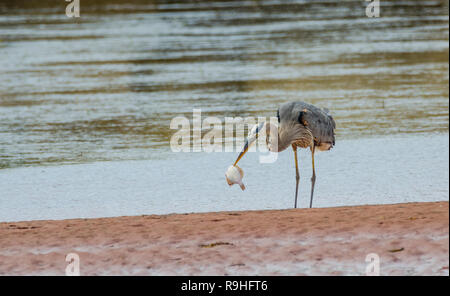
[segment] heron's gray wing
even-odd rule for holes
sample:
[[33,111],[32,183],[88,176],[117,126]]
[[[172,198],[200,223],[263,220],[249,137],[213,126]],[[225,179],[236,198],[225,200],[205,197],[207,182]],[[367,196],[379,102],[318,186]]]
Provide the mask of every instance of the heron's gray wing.
[[280,106],[279,113],[281,121],[296,121],[310,130],[314,138],[318,142],[325,142],[334,144],[335,140],[334,134],[335,122],[330,114],[324,110],[304,102],[289,102]]
[[323,110],[318,108],[312,105],[299,111],[299,117],[301,114],[304,123],[311,131],[313,135],[315,140],[319,143],[331,143],[334,145],[335,141],[334,132],[335,127],[335,123],[332,117]]

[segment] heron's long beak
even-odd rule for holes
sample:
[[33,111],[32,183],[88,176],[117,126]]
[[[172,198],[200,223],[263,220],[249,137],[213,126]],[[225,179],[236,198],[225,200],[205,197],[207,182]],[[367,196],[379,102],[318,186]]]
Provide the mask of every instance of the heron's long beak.
[[245,144],[242,150],[234,164],[235,166],[239,161],[245,154],[248,150],[251,145],[255,142],[258,137],[258,135],[261,130],[265,124],[265,122],[263,122],[258,125],[255,125],[250,134],[247,138],[245,142]]
[[249,146],[249,141],[250,140],[246,139],[244,147],[242,151],[239,155],[237,159],[234,164],[234,166],[235,166],[248,150],[250,145]]

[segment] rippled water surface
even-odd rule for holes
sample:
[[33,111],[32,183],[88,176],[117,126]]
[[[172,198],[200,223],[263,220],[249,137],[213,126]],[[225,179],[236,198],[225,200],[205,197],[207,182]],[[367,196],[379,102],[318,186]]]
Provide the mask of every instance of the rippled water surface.
[[70,19],[65,14],[66,1],[1,0],[0,5],[0,168],[110,160],[171,158],[169,140],[174,131],[169,129],[170,120],[180,114],[192,119],[192,108],[202,108],[202,116],[218,116],[222,121],[225,116],[273,116],[279,104],[291,100],[302,100],[331,109],[338,124],[338,139],[417,133],[448,132],[448,61],[448,1],[381,1],[381,18],[369,18],[365,16],[366,1],[116,1],[81,1],[81,17]]

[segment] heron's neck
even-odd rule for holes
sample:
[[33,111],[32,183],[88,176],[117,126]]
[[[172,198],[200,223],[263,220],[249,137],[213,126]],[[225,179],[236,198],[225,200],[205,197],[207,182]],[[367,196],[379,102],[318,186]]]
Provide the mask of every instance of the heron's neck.
[[270,138],[270,141],[269,150],[275,152],[280,152],[284,150],[290,146],[294,137],[294,134],[291,134],[290,129],[284,129],[280,127],[282,126],[276,127],[276,126],[272,124],[268,124],[267,127],[267,134]]
[[278,129],[278,152],[280,152],[286,149],[297,139],[298,129],[297,125],[288,126],[284,125],[280,125]]
[[284,150],[290,146],[292,142],[289,133],[285,132],[279,130],[278,135],[278,152],[280,152]]

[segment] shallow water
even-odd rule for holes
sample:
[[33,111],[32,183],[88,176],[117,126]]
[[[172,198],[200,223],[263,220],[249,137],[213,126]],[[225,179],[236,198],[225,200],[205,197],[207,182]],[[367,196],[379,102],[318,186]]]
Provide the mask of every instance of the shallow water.
[[[291,153],[285,152],[271,169],[271,181],[257,173],[263,170],[256,165],[241,165],[246,173],[249,191],[237,192],[237,188],[224,188],[223,173],[237,155],[228,153],[172,153],[169,142],[174,131],[168,127],[175,116],[185,116],[191,120],[194,107],[202,109],[202,118],[216,115],[223,123],[225,117],[274,116],[278,105],[286,101],[301,100],[330,109],[337,123],[337,147],[330,152],[323,153],[317,188],[317,206],[448,199],[448,160],[449,100],[448,1],[381,1],[381,18],[365,17],[365,1],[160,1],[82,0],[80,19],[66,18],[64,1],[2,0],[0,8],[0,220],[18,220],[241,209],[286,208],[293,204],[292,190],[295,180],[292,174]],[[309,171],[305,171],[301,205],[307,205]],[[233,139],[228,137],[225,145],[232,145]]]
[[[169,160],[125,161],[103,162],[73,165],[21,168],[0,170],[0,187],[2,191],[0,198],[0,221],[15,221],[41,219],[57,219],[89,217],[219,211],[277,209],[293,208],[294,203],[295,181],[295,170],[292,150],[279,153],[279,158],[272,164],[259,164],[259,153],[250,151],[240,163],[245,175],[243,181],[247,189],[243,191],[236,185],[229,187],[225,179],[225,170],[235,159],[237,153],[179,153]],[[418,135],[401,136],[394,139],[386,137],[359,140],[351,139],[341,141],[333,150],[315,154],[317,178],[313,206],[317,207],[449,200],[449,157],[448,134],[438,135]],[[309,151],[302,150],[300,154],[300,176],[299,207],[308,207],[311,171],[311,160]]]

